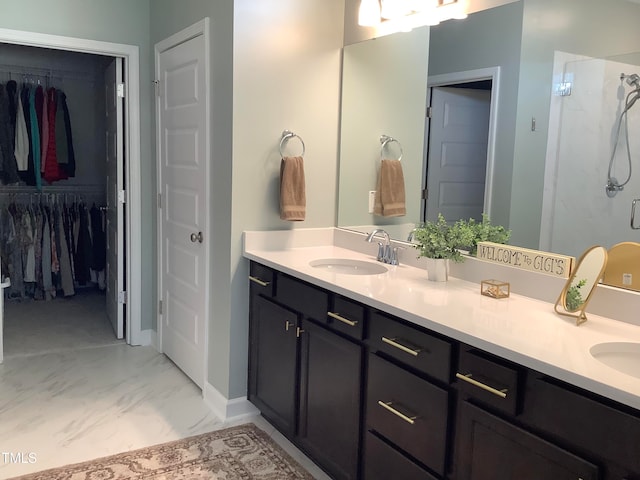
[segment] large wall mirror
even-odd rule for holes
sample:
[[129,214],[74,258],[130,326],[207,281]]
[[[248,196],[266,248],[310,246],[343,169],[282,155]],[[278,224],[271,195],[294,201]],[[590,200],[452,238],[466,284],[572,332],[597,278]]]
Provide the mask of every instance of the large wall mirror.
[[[339,192],[337,226],[364,230],[380,224],[396,238],[404,240],[411,227],[423,219],[422,191],[428,184],[425,163],[429,148],[430,124],[424,117],[433,92],[449,80],[452,84],[480,72],[487,76],[466,85],[472,90],[489,90],[493,100],[485,154],[492,159],[477,193],[484,194],[484,207],[493,222],[512,229],[511,244],[577,256],[593,243],[608,247],[623,241],[640,241],[640,231],[629,228],[632,199],[640,197],[640,102],[628,109],[618,135],[617,128],[629,94],[633,104],[633,77],[620,77],[640,73],[640,3],[632,0],[521,0],[471,14],[466,20],[456,20],[345,46],[344,53]],[[368,213],[368,191],[375,189],[380,153],[379,135],[389,135],[401,141],[406,188],[407,216],[384,219]],[[626,180],[629,164],[625,133],[627,129],[633,175],[622,191],[610,198],[605,190],[609,170],[620,183]]]

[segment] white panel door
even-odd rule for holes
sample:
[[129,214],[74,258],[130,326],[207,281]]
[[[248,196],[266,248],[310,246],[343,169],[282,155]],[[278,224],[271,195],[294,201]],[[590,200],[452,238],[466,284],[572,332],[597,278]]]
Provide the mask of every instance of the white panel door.
[[112,325],[117,338],[123,338],[124,332],[124,299],[120,298],[120,294],[124,289],[124,205],[119,199],[119,192],[123,191],[124,151],[123,139],[124,135],[123,106],[124,98],[118,96],[118,84],[122,82],[123,74],[122,70],[123,59],[115,57],[105,72],[106,128],[106,189],[107,195],[106,234],[106,264],[105,268],[106,294],[106,305],[107,315]]
[[484,90],[457,88],[433,87],[431,100],[432,114],[430,125],[427,171],[427,184],[428,194],[425,219],[435,221],[440,211],[449,222],[473,217],[480,221],[484,206],[484,201],[491,92]]
[[205,40],[202,34],[158,54],[159,95],[158,99],[161,190],[161,280],[162,321],[161,340],[163,352],[200,387],[204,386],[206,300],[206,281],[208,240],[206,195],[207,129]]

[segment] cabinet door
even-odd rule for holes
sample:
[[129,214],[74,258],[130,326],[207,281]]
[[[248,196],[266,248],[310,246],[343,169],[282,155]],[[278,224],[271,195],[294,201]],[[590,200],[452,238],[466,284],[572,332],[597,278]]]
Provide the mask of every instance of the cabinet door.
[[539,480],[543,479],[564,480],[595,480],[599,478],[598,468],[593,464],[531,434],[466,402],[462,402],[460,407],[457,466],[459,473],[456,477],[462,480]]
[[298,440],[305,450],[335,479],[357,479],[360,433],[362,347],[309,321],[302,320],[301,346],[300,413],[298,433]]
[[249,379],[248,398],[261,411],[264,416],[285,434],[293,435],[295,428],[297,363],[297,315],[258,295],[251,297]]

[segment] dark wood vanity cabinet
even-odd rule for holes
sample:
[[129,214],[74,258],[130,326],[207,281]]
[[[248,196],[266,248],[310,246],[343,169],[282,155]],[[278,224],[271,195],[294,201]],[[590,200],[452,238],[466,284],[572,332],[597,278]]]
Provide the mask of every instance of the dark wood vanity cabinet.
[[[334,318],[327,316],[336,303],[333,294],[278,272],[273,272],[271,290],[252,279],[251,289],[248,397],[269,421],[335,479],[356,480],[359,476],[362,392],[362,368],[363,346],[338,330],[346,328],[361,331],[364,320],[364,309],[340,308],[339,329],[333,327]],[[338,300],[337,307],[345,307]]]
[[296,390],[298,371],[296,359],[298,355],[298,342],[296,336],[298,320],[297,315],[261,296],[254,296],[251,301],[251,343],[254,348],[250,348],[248,399],[259,408],[263,415],[284,433],[290,435],[294,435],[297,400]]
[[362,379],[362,347],[357,344],[334,333],[311,321],[303,320],[301,338],[300,383],[300,404],[298,428],[296,437],[303,448],[336,479],[358,479],[358,466],[360,438],[361,387]]
[[400,480],[640,480],[640,412],[491,354],[251,261],[248,397],[268,420],[335,479]]
[[596,480],[600,479],[598,466],[538,437],[491,413],[464,400],[459,409],[456,468],[456,478],[461,479],[486,480],[541,480],[545,479],[562,480]]

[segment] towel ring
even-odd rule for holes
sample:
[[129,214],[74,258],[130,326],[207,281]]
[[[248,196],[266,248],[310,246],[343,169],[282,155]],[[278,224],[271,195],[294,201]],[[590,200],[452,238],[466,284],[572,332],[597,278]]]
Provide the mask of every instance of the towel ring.
[[300,136],[288,130],[283,130],[282,137],[279,146],[279,150],[281,157],[284,157],[283,148],[286,142],[290,139],[295,137],[299,140],[302,146],[302,151],[301,156],[304,157],[305,151],[305,146],[304,142]]
[[396,139],[392,137],[385,135],[381,135],[380,138],[381,147],[380,152],[380,160],[384,159],[383,158],[384,152],[385,147],[390,143],[395,142],[398,144],[398,148],[400,149],[400,154],[397,160],[399,161],[401,160],[403,155],[403,151],[401,143]]

